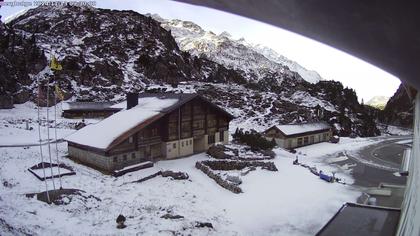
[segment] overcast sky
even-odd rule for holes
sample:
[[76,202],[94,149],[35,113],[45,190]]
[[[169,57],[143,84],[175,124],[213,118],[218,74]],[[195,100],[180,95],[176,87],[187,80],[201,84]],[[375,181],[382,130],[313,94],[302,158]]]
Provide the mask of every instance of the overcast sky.
[[[273,26],[253,20],[228,13],[207,8],[201,7],[165,0],[102,0],[97,2],[97,7],[115,9],[127,9],[134,10],[140,13],[154,13],[159,14],[162,18],[189,20],[196,23],[206,30],[210,30],[217,34],[227,30],[236,40],[242,37],[249,42],[265,45],[275,50],[279,53],[309,69],[317,71],[324,79],[341,81],[344,85],[355,89],[359,97],[367,101],[372,97],[377,95],[392,96],[396,90],[400,82],[397,78],[357,58],[328,46],[307,38]],[[21,7],[1,7],[0,12],[4,19],[9,16],[14,14],[25,8]]]

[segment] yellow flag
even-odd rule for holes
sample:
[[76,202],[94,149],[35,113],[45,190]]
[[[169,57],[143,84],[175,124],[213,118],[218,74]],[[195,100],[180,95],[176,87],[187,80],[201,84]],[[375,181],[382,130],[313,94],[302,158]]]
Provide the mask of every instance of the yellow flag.
[[58,96],[61,101],[64,100],[64,96],[62,90],[57,86],[59,85],[55,85],[55,91],[57,98]]
[[50,68],[53,70],[62,70],[62,66],[60,65],[58,61],[53,54],[51,61],[50,66]]

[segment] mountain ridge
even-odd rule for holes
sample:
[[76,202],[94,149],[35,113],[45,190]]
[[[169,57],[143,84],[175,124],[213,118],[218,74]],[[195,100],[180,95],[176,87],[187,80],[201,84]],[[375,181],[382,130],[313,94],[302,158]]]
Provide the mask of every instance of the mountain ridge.
[[[238,117],[233,121],[233,127],[253,128],[261,130],[275,124],[301,123],[323,120],[338,128],[335,133],[346,136],[353,133],[360,136],[372,136],[380,134],[374,122],[373,113],[367,111],[358,103],[355,91],[345,87],[339,82],[322,80],[314,84],[307,82],[296,72],[292,71],[286,66],[270,61],[260,53],[251,50],[251,54],[263,59],[269,66],[273,65],[279,70],[273,70],[262,68],[254,72],[251,67],[256,60],[242,60],[237,67],[225,66],[230,54],[234,63],[236,55],[230,51],[220,51],[223,59],[215,57],[183,51],[173,36],[174,32],[163,28],[160,23],[151,18],[132,11],[121,11],[105,9],[65,6],[58,8],[40,7],[32,9],[8,23],[0,26],[0,69],[5,79],[0,82],[0,90],[4,96],[0,98],[1,109],[28,101],[36,101],[41,96],[41,105],[46,106],[45,95],[49,88],[51,93],[53,83],[57,83],[62,89],[67,100],[89,101],[122,101],[126,92],[159,91],[196,92],[201,94]],[[63,66],[63,70],[53,74],[47,67],[52,50]],[[231,46],[228,33],[223,33],[219,39],[221,44]],[[232,44],[239,49],[244,49],[244,44]],[[207,37],[215,37],[208,31]],[[40,81],[40,91],[36,81]],[[203,48],[213,46],[204,44]],[[50,99],[49,104],[55,104]],[[239,56],[243,51],[238,51]]]
[[219,62],[229,68],[238,69],[244,72],[244,77],[259,80],[268,74],[281,73],[285,72],[284,67],[297,74],[303,79],[311,83],[319,82],[322,78],[317,72],[308,70],[297,63],[286,58],[268,47],[260,45],[255,45],[248,43],[243,37],[237,40],[233,39],[229,33],[225,31],[218,35],[210,31],[205,30],[193,22],[180,20],[179,19],[167,20],[156,14],[148,14],[161,23],[162,27],[171,31],[181,50],[186,51],[195,56],[205,56],[211,60]]

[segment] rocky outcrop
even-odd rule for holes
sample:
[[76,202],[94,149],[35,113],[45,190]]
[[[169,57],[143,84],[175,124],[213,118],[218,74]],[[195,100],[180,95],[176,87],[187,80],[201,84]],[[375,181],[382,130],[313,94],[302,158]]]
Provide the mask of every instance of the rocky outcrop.
[[[389,100],[386,105],[384,109],[381,113],[380,120],[384,123],[399,126],[410,128],[413,124],[414,105],[412,100],[409,96],[406,89],[402,83],[393,96]],[[409,91],[414,95],[416,93],[413,91]]]
[[8,95],[0,95],[0,109],[9,109],[13,108],[13,100],[12,96]]

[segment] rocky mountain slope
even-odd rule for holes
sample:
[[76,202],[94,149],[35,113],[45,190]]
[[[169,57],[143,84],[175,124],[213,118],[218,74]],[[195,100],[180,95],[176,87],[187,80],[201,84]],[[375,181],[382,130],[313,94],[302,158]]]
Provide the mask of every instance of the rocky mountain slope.
[[[413,123],[414,105],[402,83],[395,93],[388,101],[382,113],[381,112],[380,120],[385,123],[399,126],[408,127],[412,127]],[[414,95],[413,91],[411,91]]]
[[[332,81],[322,81],[311,83],[302,78],[302,75],[283,64],[274,61],[276,54],[268,50],[258,49],[252,50],[244,49],[244,44],[233,42],[227,34],[215,36],[207,32],[208,37],[214,37],[218,45],[230,45],[213,50],[216,43],[212,42],[197,45],[191,42],[190,46],[191,50],[186,50],[183,44],[173,38],[176,32],[162,27],[161,23],[151,18],[132,11],[121,11],[71,6],[55,7],[39,7],[31,10],[0,27],[0,72],[2,76],[0,83],[0,107],[4,108],[31,100],[36,101],[39,95],[44,106],[48,85],[52,88],[53,83],[57,83],[63,89],[66,99],[100,101],[105,100],[120,101],[127,91],[162,91],[199,92],[237,116],[232,125],[261,130],[274,124],[308,122],[320,120],[328,121],[336,127],[339,134],[346,135],[353,133],[362,136],[370,136],[378,134],[372,113],[367,111],[359,104],[354,90],[343,87],[341,83]],[[48,69],[48,62],[52,53],[56,56],[63,66],[63,70],[53,73]],[[206,48],[216,54],[198,54],[194,48]],[[37,90],[37,79],[41,84],[40,94]],[[242,60],[237,57],[248,56]]]
[[[210,31],[206,31],[196,24],[189,21],[184,21],[176,19],[172,20],[166,20],[155,14],[150,16],[160,22],[163,27],[171,32],[182,51],[186,51],[196,56],[209,58],[210,60],[219,62],[229,68],[241,71],[243,76],[250,81],[258,81],[268,76],[277,76],[286,73],[292,73],[288,76],[294,76],[299,79],[302,78],[308,82],[312,83],[316,83],[322,79],[317,72],[308,70],[299,65],[299,64],[288,59],[269,48],[261,45],[253,45],[247,42],[242,38],[238,40],[234,40],[228,32],[224,32],[218,35]],[[280,77],[278,83],[282,82]],[[296,72],[300,76],[295,76]]]

